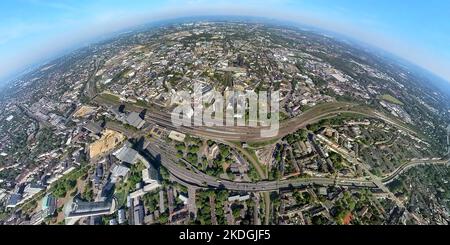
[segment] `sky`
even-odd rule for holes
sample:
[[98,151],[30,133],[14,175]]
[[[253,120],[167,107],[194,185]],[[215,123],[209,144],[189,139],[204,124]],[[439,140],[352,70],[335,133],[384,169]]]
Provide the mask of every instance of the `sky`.
[[55,57],[68,49],[87,44],[95,39],[111,33],[154,21],[181,17],[215,15],[226,15],[266,17],[309,25],[343,34],[387,51],[423,67],[450,82],[450,1],[446,0],[266,0],[111,0],[7,0],[0,2],[0,83],[6,81],[28,66]]

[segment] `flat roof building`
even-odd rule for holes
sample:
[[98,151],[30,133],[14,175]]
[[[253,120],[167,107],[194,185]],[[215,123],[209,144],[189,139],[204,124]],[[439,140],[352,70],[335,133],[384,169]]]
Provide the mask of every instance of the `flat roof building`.
[[169,138],[176,141],[180,142],[184,142],[184,141],[186,137],[186,135],[176,131],[171,131],[169,135]]
[[101,215],[105,215],[113,213],[116,207],[116,203],[114,199],[108,200],[101,202],[85,202],[81,200],[76,196],[65,204],[64,209],[65,219],[79,218],[97,216]]
[[123,177],[122,178],[128,175],[130,169],[127,167],[120,165],[114,165],[111,170],[111,176],[112,180],[115,180],[112,182],[116,182],[116,181],[119,177]]
[[116,158],[123,162],[131,164],[134,164],[138,159],[138,152],[135,150],[126,145],[124,146],[112,154],[116,157]]
[[22,195],[17,193],[14,193],[10,195],[8,201],[6,203],[6,207],[9,208],[15,208],[22,200]]
[[250,195],[246,194],[248,195],[244,195],[242,196],[240,195],[230,196],[228,199],[229,202],[241,201],[239,202],[245,201],[250,199]]
[[30,195],[34,195],[38,193],[43,190],[44,190],[44,187],[41,185],[34,183],[30,183],[25,187],[24,192],[29,194]]
[[99,125],[93,122],[88,122],[87,124],[83,126],[83,128],[92,133],[96,135],[99,135],[103,130],[103,128]]
[[138,129],[140,129],[144,126],[145,122],[146,121],[142,119],[139,113],[133,112],[131,112],[126,119],[126,122],[130,125]]
[[150,166],[150,167],[143,170],[142,173],[143,180],[146,184],[150,184],[156,182],[158,182],[159,178],[159,175],[157,170],[152,166]]
[[57,205],[57,199],[53,196],[49,194],[42,199],[42,211],[44,212],[44,216],[47,217],[52,215],[55,213]]

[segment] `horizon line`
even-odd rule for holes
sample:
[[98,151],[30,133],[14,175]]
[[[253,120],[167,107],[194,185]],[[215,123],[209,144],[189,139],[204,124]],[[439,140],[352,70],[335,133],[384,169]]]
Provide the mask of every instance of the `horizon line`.
[[[315,25],[292,20],[284,20],[273,16],[247,15],[223,14],[216,15],[212,14],[200,14],[198,15],[183,15],[146,21],[121,28],[97,36],[93,36],[64,48],[47,57],[43,57],[11,73],[4,76],[4,78],[0,78],[0,90],[30,73],[34,72],[46,64],[54,62],[59,59],[86,48],[91,45],[98,45],[104,42],[112,41],[117,38],[128,33],[133,33],[137,31],[141,28],[147,28],[148,25],[156,24],[160,27],[172,24],[187,22],[193,20],[187,20],[194,18],[203,18],[206,20],[209,18],[235,18],[258,19],[261,24],[270,24],[263,21],[271,21],[280,22],[281,26],[287,27],[304,28],[310,28],[313,30],[307,30],[326,37],[323,32],[330,35],[335,41],[342,42],[339,38],[344,38],[360,46],[359,49],[362,49],[361,45],[371,48],[370,52],[373,56],[375,51],[380,51],[384,53],[383,56],[393,56],[389,58],[400,59],[395,62],[403,61],[408,63],[429,73],[442,81],[435,82],[444,82],[450,86],[450,79],[415,61],[380,46],[372,44],[366,41],[353,36],[349,34]],[[173,21],[175,23],[163,23]],[[237,22],[243,22],[241,19]],[[205,21],[203,20],[194,20],[197,21]]]

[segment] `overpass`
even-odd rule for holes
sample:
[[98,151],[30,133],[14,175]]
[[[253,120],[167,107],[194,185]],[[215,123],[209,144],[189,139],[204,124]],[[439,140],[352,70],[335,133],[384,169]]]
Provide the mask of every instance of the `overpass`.
[[407,171],[412,168],[418,167],[418,166],[439,165],[444,165],[450,166],[450,160],[448,159],[431,160],[433,159],[429,160],[414,160],[408,163],[404,164],[399,167],[394,171],[387,176],[382,179],[383,184],[388,184],[395,180],[396,179],[403,173]]
[[361,188],[376,188],[377,186],[371,181],[357,179],[337,178],[321,178],[319,177],[303,178],[279,181],[262,181],[255,183],[228,181],[210,176],[190,166],[185,160],[181,160],[192,169],[189,169],[179,166],[176,159],[171,158],[176,154],[165,146],[159,143],[155,143],[150,145],[144,150],[154,158],[159,156],[160,164],[166,168],[175,178],[186,183],[197,187],[204,188],[226,189],[235,191],[254,192],[276,191],[280,189],[291,188],[315,185],[328,186],[336,186],[334,185]]

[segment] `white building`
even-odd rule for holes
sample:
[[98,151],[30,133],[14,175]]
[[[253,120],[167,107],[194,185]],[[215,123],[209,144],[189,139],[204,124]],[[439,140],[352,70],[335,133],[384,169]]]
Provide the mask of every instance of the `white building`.
[[186,135],[175,131],[171,131],[169,135],[169,138],[176,141],[180,142],[184,142],[184,141],[186,137]]

